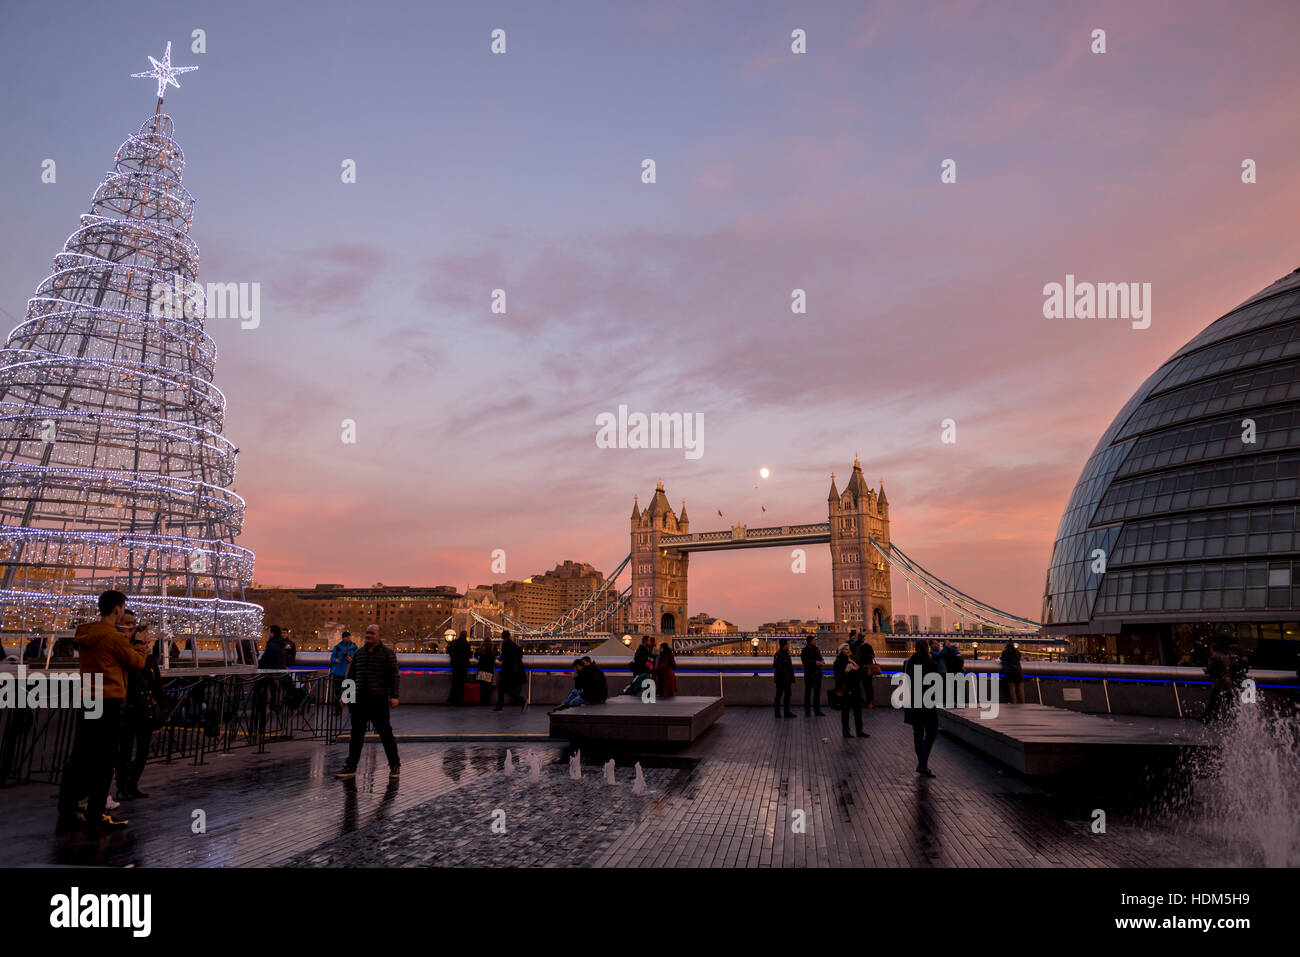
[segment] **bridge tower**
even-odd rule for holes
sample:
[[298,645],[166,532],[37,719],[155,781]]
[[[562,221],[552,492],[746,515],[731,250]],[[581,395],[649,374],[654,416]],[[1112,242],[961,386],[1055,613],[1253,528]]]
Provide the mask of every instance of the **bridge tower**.
[[889,566],[868,542],[871,537],[887,549],[889,541],[889,512],[882,479],[878,494],[870,489],[864,480],[860,463],[855,455],[852,475],[842,494],[837,490],[833,473],[828,499],[834,607],[837,631],[862,630],[887,633],[892,627],[892,602]]
[[689,554],[672,549],[662,548],[659,543],[662,536],[689,533],[689,521],[683,500],[680,517],[671,508],[660,479],[650,504],[642,512],[636,498],[630,520],[631,544],[632,591],[628,616],[629,630],[650,634],[683,635],[687,634],[687,577]]

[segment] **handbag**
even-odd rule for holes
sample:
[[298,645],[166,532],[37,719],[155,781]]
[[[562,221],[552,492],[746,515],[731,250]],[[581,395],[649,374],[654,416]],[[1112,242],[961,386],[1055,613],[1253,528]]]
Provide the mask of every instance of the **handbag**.
[[476,674],[475,680],[479,682],[491,685],[496,685],[497,676],[495,672],[485,671],[478,671]]
[[882,667],[873,661],[867,666],[867,674],[871,676],[877,676],[883,673]]

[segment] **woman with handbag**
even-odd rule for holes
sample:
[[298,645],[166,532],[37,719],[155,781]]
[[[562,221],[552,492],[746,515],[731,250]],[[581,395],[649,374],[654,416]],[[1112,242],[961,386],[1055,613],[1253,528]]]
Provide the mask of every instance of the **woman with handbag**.
[[835,690],[840,702],[842,733],[845,738],[855,737],[849,728],[850,709],[852,710],[858,738],[871,736],[863,730],[861,689],[862,678],[859,667],[849,643],[843,643],[832,666],[835,679]]
[[145,654],[145,667],[128,675],[127,694],[121,714],[116,780],[118,801],[145,798],[147,794],[139,790],[139,781],[147,761],[153,732],[165,723],[164,694],[156,654],[149,648],[148,623],[140,623],[131,638],[132,647]]
[[496,655],[492,637],[489,632],[484,638],[477,651],[477,672],[475,677],[480,686],[480,704],[490,705],[491,690],[497,679],[495,671]]

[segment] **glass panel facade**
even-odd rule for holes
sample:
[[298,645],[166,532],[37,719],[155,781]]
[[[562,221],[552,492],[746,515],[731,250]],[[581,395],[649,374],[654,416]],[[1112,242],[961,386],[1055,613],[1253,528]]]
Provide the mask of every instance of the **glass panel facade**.
[[[1296,270],[1204,330],[1147,379],[1112,422],[1083,469],[1062,516],[1046,584],[1042,621],[1083,633],[1114,634],[1178,620],[1235,630],[1248,627],[1256,641],[1260,620],[1291,621],[1300,618],[1300,332],[1300,272]],[[1105,572],[1094,572],[1096,550],[1105,552]],[[1169,637],[1185,626],[1164,624]],[[1107,618],[1104,630],[1093,625],[1098,617]]]

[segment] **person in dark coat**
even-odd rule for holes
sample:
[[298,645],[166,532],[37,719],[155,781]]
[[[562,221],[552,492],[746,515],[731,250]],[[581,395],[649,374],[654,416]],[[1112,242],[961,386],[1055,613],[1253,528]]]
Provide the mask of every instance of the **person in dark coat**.
[[651,660],[653,656],[653,643],[649,635],[643,635],[640,644],[635,653],[632,665],[632,675],[634,679],[640,675],[651,670]]
[[127,679],[127,694],[122,711],[116,779],[118,800],[141,799],[149,797],[138,786],[147,761],[153,732],[165,719],[165,697],[156,653],[150,649],[149,624],[130,621],[123,630],[132,632],[130,639],[133,648],[145,655],[145,668],[129,673]]
[[589,705],[604,703],[608,697],[608,683],[603,670],[599,668],[590,656],[584,656],[582,660],[583,666],[577,677],[577,686],[584,702]]
[[677,681],[675,671],[675,657],[668,642],[662,642],[659,648],[659,653],[655,660],[653,671],[657,696],[663,698],[671,698],[677,694]]
[[871,735],[863,730],[860,668],[853,656],[852,648],[849,643],[844,643],[840,648],[833,665],[836,691],[840,694],[842,733],[847,739],[855,736],[849,731],[849,716],[852,709],[857,736],[866,737]]
[[23,664],[38,664],[43,663],[44,653],[44,641],[42,637],[38,635],[31,638],[23,653],[22,660]]
[[1002,677],[1007,687],[1009,703],[1024,703],[1024,675],[1021,663],[1021,654],[1012,639],[1008,639],[1000,656],[1001,670]]
[[490,632],[484,638],[477,650],[476,678],[480,686],[480,704],[490,705],[492,684],[495,676],[496,654],[494,643]]
[[793,718],[797,715],[790,708],[792,693],[795,680],[795,672],[788,646],[788,639],[781,638],[773,658],[774,680],[776,689],[774,703],[776,718]]
[[850,642],[850,651],[854,661],[858,665],[857,672],[860,698],[864,708],[874,707],[874,700],[872,673],[875,662],[875,652],[864,632],[858,632],[856,643]]
[[938,733],[938,707],[934,704],[926,705],[923,695],[925,675],[934,674],[942,676],[932,658],[929,644],[923,639],[916,641],[914,654],[905,661],[903,671],[907,678],[906,693],[904,700],[904,721],[913,728],[914,748],[917,758],[917,773],[930,778],[936,777],[928,767],[928,759]]
[[498,690],[497,705],[493,710],[498,713],[503,711],[505,696],[509,696],[512,704],[517,703],[526,708],[527,703],[520,693],[520,687],[527,678],[523,662],[523,652],[521,646],[513,640],[508,630],[502,630],[501,666],[498,678]]
[[380,625],[372,624],[366,628],[364,645],[355,653],[346,677],[355,682],[356,702],[350,705],[352,728],[349,756],[343,768],[335,777],[346,778],[355,776],[364,743],[367,725],[372,725],[380,738],[389,764],[390,779],[400,776],[400,761],[390,719],[390,709],[397,708],[400,677],[396,653],[382,642]]
[[[258,668],[262,670],[288,670],[288,657],[287,642],[283,637],[280,627],[273,624],[270,628],[270,636],[258,662]],[[172,658],[177,657],[179,654],[173,642],[172,649]]]
[[809,635],[801,652],[801,659],[804,675],[805,688],[804,707],[806,716],[825,716],[820,707],[820,700],[824,659],[813,635]]
[[470,662],[473,654],[471,646],[468,640],[466,631],[462,630],[456,639],[451,642],[448,649],[449,653],[451,672],[451,688],[449,700],[450,705],[460,706],[464,704],[464,690],[468,677]]

